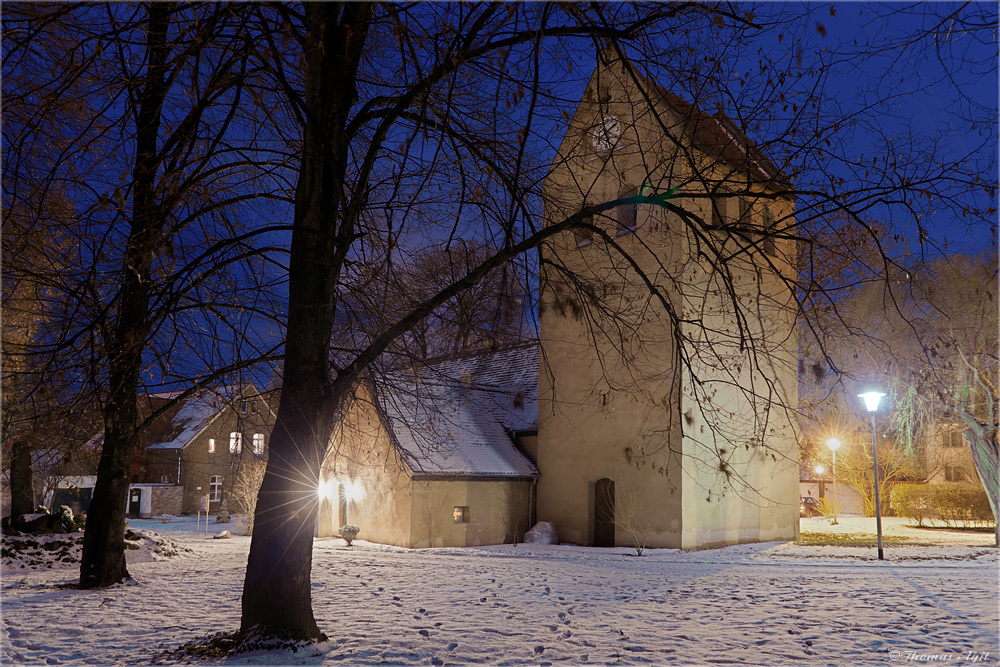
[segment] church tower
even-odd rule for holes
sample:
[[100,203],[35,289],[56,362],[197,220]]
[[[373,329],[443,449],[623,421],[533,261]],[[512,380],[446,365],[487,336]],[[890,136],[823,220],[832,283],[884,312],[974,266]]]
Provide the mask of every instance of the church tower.
[[542,248],[537,519],[555,523],[561,541],[598,546],[690,547],[797,537],[798,530],[798,449],[796,440],[797,362],[794,297],[788,280],[794,276],[794,243],[780,232],[793,223],[794,207],[781,174],[728,118],[712,115],[640,76],[629,63],[607,57],[596,68],[566,132],[545,183],[544,217],[548,226],[581,219],[581,224],[558,233]]

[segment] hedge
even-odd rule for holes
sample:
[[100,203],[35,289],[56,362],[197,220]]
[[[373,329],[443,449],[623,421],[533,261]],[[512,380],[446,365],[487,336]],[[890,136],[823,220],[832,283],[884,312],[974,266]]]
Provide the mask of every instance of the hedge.
[[892,505],[897,514],[913,519],[918,526],[923,526],[925,521],[939,520],[946,526],[993,526],[994,518],[985,489],[978,483],[948,483],[946,484],[897,484],[892,491]]

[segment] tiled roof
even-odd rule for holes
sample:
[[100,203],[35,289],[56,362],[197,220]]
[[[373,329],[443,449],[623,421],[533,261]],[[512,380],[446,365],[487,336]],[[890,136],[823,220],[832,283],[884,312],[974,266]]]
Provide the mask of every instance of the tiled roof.
[[538,347],[530,346],[445,361],[424,367],[412,374],[388,376],[379,393],[380,406],[401,457],[416,475],[445,476],[523,477],[537,476],[537,468],[512,442],[510,432],[537,429]]

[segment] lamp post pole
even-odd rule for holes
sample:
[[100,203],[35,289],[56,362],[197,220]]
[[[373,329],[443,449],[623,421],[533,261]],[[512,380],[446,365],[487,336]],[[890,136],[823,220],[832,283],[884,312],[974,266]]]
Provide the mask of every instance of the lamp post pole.
[[882,534],[880,494],[879,469],[877,454],[877,444],[875,424],[875,414],[873,410],[871,414],[873,445],[874,483],[876,526],[877,524],[877,540],[878,560],[884,560]]
[[877,530],[877,547],[879,560],[884,560],[881,520],[881,514],[879,484],[879,470],[877,456],[877,444],[875,422],[875,414],[880,400],[885,394],[875,391],[869,391],[858,396],[864,400],[867,410],[871,413],[872,431],[872,442],[874,474],[875,513]]
[[831,525],[838,525],[838,510],[836,464],[836,451],[841,445],[840,441],[834,438],[829,439],[826,444],[832,453],[832,469],[834,489],[834,497],[833,508],[834,516]]

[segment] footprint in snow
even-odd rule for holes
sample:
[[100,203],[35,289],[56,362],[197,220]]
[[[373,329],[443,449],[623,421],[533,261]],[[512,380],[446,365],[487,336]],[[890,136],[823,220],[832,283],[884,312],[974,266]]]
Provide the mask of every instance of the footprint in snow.
[[458,644],[454,642],[451,643],[446,646],[446,650],[451,651],[452,651],[458,647]]

